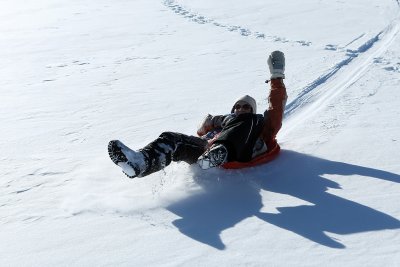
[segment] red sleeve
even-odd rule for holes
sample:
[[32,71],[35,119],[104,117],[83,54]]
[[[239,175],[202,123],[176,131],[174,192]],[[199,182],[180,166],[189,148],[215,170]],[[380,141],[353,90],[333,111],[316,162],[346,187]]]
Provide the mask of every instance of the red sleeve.
[[272,79],[270,82],[270,87],[271,85],[269,96],[269,105],[268,109],[264,112],[264,126],[262,134],[262,138],[267,145],[269,149],[272,149],[271,144],[276,143],[276,136],[279,130],[281,129],[284,111],[287,99],[287,95],[285,86],[282,78]]

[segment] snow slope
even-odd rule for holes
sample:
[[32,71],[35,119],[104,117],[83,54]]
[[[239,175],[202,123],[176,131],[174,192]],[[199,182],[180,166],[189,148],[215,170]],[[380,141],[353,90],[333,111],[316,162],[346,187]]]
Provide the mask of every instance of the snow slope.
[[[264,0],[232,1],[186,0],[86,1],[40,0],[36,1],[4,0],[0,12],[0,117],[2,124],[0,135],[0,266],[322,266],[400,266],[400,207],[400,124],[399,120],[400,86],[400,4],[399,0],[343,1],[324,1],[314,0],[277,2]],[[144,146],[164,131],[177,131],[192,135],[204,114],[223,114],[229,111],[234,100],[245,93],[256,97],[259,111],[267,108],[267,54],[276,49],[284,51],[287,59],[286,81],[289,97],[284,125],[278,137],[283,149],[279,159],[269,164],[248,169],[202,171],[196,166],[174,163],[163,171],[142,179],[128,180],[108,157],[106,147],[109,140],[118,138],[133,148]]]

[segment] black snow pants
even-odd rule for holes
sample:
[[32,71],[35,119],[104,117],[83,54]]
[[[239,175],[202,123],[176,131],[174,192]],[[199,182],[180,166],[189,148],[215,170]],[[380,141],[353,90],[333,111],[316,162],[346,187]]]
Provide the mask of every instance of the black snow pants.
[[[183,161],[189,164],[195,163],[198,159],[208,148],[208,141],[199,137],[191,136],[174,132],[164,132],[155,140],[140,150],[144,154],[147,159],[147,170],[142,174],[145,176],[162,169],[173,161]],[[263,126],[263,116],[252,114],[242,114],[227,121],[220,134],[214,142],[215,144],[220,143],[225,145],[228,151],[228,161],[238,161],[245,162],[251,160],[255,143],[260,136]]]
[[144,154],[147,159],[147,169],[142,176],[144,176],[160,170],[171,163],[171,161],[183,161],[189,164],[194,164],[197,160],[207,149],[208,141],[204,139],[197,137],[174,132],[163,132],[158,138],[140,150]]

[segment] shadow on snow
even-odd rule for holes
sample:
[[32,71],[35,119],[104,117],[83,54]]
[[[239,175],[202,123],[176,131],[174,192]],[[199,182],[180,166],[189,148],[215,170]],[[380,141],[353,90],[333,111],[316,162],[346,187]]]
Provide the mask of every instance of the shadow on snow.
[[[171,205],[166,208],[181,217],[173,222],[180,232],[193,239],[221,250],[226,248],[220,237],[222,231],[232,227],[244,219],[255,216],[264,221],[297,234],[319,244],[333,248],[345,248],[345,245],[325,234],[327,232],[341,235],[388,229],[400,229],[400,221],[392,216],[350,200],[326,192],[330,188],[341,189],[339,184],[321,176],[326,174],[347,175],[361,175],[398,183],[400,182],[400,175],[380,170],[327,160],[287,150],[283,150],[278,160],[267,165],[247,170],[233,171],[217,170],[201,171],[193,166],[194,178],[205,190]],[[291,207],[277,207],[278,213],[270,213],[260,212],[262,206],[261,190],[289,195],[314,204]],[[234,174],[228,176],[226,172]]]

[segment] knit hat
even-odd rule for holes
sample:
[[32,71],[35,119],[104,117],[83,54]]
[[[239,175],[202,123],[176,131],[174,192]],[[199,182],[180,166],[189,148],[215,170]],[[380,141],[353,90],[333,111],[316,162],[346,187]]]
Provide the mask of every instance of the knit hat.
[[252,108],[252,113],[255,114],[256,114],[257,109],[257,105],[255,99],[248,95],[246,95],[236,100],[232,108],[231,113],[234,113],[235,107],[235,105],[239,102],[245,102],[251,106]]

